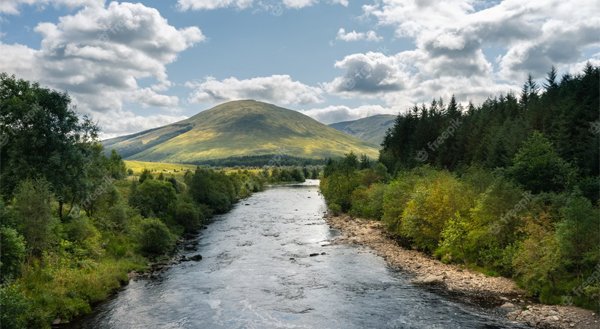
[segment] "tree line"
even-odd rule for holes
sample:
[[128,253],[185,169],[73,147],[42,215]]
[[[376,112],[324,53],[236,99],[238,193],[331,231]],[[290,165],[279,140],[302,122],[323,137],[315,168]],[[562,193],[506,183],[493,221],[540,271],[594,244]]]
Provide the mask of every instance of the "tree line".
[[493,275],[501,275],[513,278],[534,297],[545,303],[577,305],[597,310],[600,297],[600,281],[596,279],[600,270],[599,149],[600,123],[599,118],[600,68],[588,64],[580,75],[565,75],[558,81],[555,69],[550,70],[542,89],[529,77],[519,97],[509,94],[489,99],[478,106],[470,104],[464,109],[452,97],[446,106],[441,98],[428,105],[416,106],[406,113],[398,116],[394,126],[387,132],[377,163],[350,153],[343,159],[329,161],[324,170],[321,189],[331,211],[383,221],[388,231],[404,246],[424,251],[446,262],[459,264]]

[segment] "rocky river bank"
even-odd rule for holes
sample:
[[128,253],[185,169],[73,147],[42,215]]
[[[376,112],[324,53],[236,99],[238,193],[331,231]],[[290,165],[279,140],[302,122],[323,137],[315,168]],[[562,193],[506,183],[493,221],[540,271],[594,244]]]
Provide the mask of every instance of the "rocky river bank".
[[499,277],[492,277],[455,265],[445,264],[418,251],[404,249],[397,244],[395,240],[388,236],[381,222],[353,218],[346,215],[340,216],[327,216],[326,219],[330,226],[339,230],[342,234],[332,242],[364,245],[369,247],[382,257],[392,266],[414,275],[413,284],[441,288],[443,293],[450,294],[464,302],[490,307],[505,315],[508,319],[524,323],[536,328],[553,329],[573,328],[590,329],[600,329],[600,317],[591,311],[575,307],[537,304],[526,296],[525,292],[521,289],[510,279]]

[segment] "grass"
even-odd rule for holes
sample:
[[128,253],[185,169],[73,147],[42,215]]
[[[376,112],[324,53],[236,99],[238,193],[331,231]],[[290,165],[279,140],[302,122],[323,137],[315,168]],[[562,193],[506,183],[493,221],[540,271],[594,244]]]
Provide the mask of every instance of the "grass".
[[135,160],[125,160],[126,167],[133,170],[134,174],[137,175],[141,173],[145,168],[154,174],[164,173],[163,174],[180,175],[184,174],[188,170],[193,171],[196,169],[196,165],[183,164],[160,162],[137,161]]

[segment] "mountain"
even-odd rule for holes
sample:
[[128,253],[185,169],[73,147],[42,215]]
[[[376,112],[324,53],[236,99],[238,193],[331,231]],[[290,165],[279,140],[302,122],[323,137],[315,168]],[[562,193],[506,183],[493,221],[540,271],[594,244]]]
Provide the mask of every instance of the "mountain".
[[[366,154],[375,159],[378,155],[378,150],[371,145],[327,126],[299,112],[252,100],[230,102],[222,104],[179,122],[129,135],[102,141],[106,150],[116,149],[125,159],[133,160],[180,163],[206,163],[220,159],[272,159],[276,160],[286,157],[309,159],[322,159],[341,156],[351,151],[358,154]],[[238,163],[235,161],[226,163]]]
[[348,121],[330,124],[329,126],[335,129],[343,132],[376,146],[381,145],[385,136],[386,131],[394,125],[395,115],[380,114],[352,121]]

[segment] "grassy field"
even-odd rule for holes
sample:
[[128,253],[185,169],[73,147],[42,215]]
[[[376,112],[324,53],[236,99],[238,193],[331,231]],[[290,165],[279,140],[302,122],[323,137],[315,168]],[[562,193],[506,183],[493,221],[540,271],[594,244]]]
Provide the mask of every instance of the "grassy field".
[[149,170],[150,172],[158,174],[160,173],[167,174],[182,174],[189,170],[193,171],[196,169],[196,165],[182,164],[173,163],[155,162],[137,161],[131,160],[125,160],[126,167],[133,170],[134,174],[137,175],[141,173],[145,169]]

